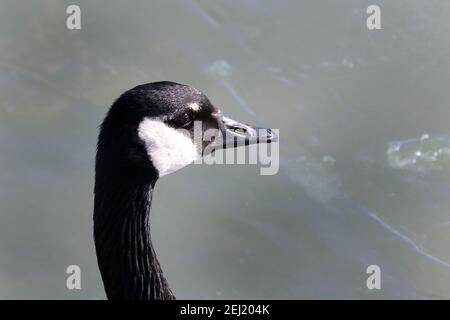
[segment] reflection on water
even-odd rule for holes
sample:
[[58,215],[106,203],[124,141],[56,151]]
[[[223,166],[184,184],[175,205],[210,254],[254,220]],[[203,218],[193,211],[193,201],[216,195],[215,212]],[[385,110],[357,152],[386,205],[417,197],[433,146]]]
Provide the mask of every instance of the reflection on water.
[[389,165],[395,168],[404,169],[424,173],[436,170],[444,170],[450,168],[450,136],[445,135],[439,136],[431,136],[428,134],[424,134],[418,139],[411,139],[400,141],[391,142],[387,152],[387,158]]
[[[450,72],[448,32],[450,5],[447,1],[409,1],[407,5],[381,0],[383,31],[368,31],[365,27],[365,10],[370,3],[363,1],[243,1],[238,5],[233,2],[201,0],[179,1],[135,1],[126,5],[119,1],[81,1],[82,30],[69,32],[65,27],[65,9],[69,2],[47,0],[28,3],[7,0],[0,2],[0,157],[0,298],[105,298],[94,254],[92,234],[92,207],[93,165],[97,127],[111,102],[123,91],[139,83],[167,80],[190,84],[204,91],[224,112],[248,122],[280,128],[280,173],[275,176],[258,176],[259,170],[251,166],[217,166],[195,165],[162,179],[157,185],[152,213],[152,232],[157,251],[172,289],[179,298],[450,298],[450,183],[449,92]],[[81,265],[83,290],[75,292],[65,290],[65,268],[71,264]],[[371,291],[366,288],[366,267],[372,264],[381,266],[383,290]]]

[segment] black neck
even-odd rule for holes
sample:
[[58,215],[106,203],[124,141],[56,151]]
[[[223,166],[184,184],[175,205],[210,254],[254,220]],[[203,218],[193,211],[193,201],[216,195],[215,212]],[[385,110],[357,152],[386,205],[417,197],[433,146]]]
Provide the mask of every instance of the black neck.
[[106,292],[109,299],[139,299],[143,300],[162,299],[175,299],[162,272],[151,242],[149,221],[150,215],[151,197],[156,179],[148,183],[142,183],[132,179],[116,179],[120,181],[110,180],[115,174],[105,175],[97,173],[95,191],[94,226],[94,235],[98,262]]

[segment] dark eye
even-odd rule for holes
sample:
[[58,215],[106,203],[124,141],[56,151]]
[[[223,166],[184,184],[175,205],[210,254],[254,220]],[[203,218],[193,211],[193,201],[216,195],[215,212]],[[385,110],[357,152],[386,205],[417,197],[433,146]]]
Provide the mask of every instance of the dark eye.
[[193,120],[191,116],[187,113],[185,113],[178,117],[176,121],[178,126],[182,127],[186,127],[190,125],[191,124]]

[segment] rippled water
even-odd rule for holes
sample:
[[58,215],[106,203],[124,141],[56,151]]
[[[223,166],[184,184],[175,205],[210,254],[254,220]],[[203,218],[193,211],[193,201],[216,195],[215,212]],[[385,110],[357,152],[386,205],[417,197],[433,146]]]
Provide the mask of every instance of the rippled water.
[[442,171],[450,168],[450,136],[446,135],[433,137],[428,134],[423,134],[420,139],[416,138],[400,141],[391,142],[387,152],[387,160],[391,167],[401,169],[406,169],[411,171],[425,174],[434,171]]
[[[281,172],[274,176],[260,176],[257,166],[192,166],[158,181],[152,213],[152,235],[165,273],[177,298],[450,298],[450,130],[448,120],[450,116],[450,43],[448,39],[450,4],[446,1],[378,1],[382,9],[382,31],[368,31],[365,27],[367,1],[348,0],[342,1],[199,1],[78,1],[82,11],[82,30],[70,31],[65,28],[65,9],[69,1],[35,1],[31,3],[2,0],[0,8],[0,298],[105,298],[96,263],[92,235],[93,165],[97,127],[111,102],[123,91],[140,83],[169,80],[190,84],[205,92],[215,104],[238,119],[280,129]],[[82,291],[68,291],[65,287],[67,265],[79,264],[82,271]],[[373,263],[382,268],[382,290],[366,289],[366,268]]]

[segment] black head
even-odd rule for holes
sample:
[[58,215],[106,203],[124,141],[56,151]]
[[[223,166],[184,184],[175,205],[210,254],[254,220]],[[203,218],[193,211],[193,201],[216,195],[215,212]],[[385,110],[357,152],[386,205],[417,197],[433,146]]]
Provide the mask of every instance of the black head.
[[[97,169],[98,173],[110,171],[107,174],[130,175],[146,181],[153,180],[160,176],[170,173],[190,163],[203,154],[210,141],[194,139],[194,123],[200,123],[202,132],[209,130],[215,130],[224,136],[230,134],[235,142],[232,146],[236,145],[236,139],[248,144],[263,141],[270,141],[273,137],[270,132],[263,136],[259,135],[253,127],[240,123],[222,115],[202,92],[189,86],[172,82],[155,82],[138,86],[125,92],[114,102],[102,124],[98,142],[97,163]],[[229,146],[227,139],[214,139],[217,148]]]

